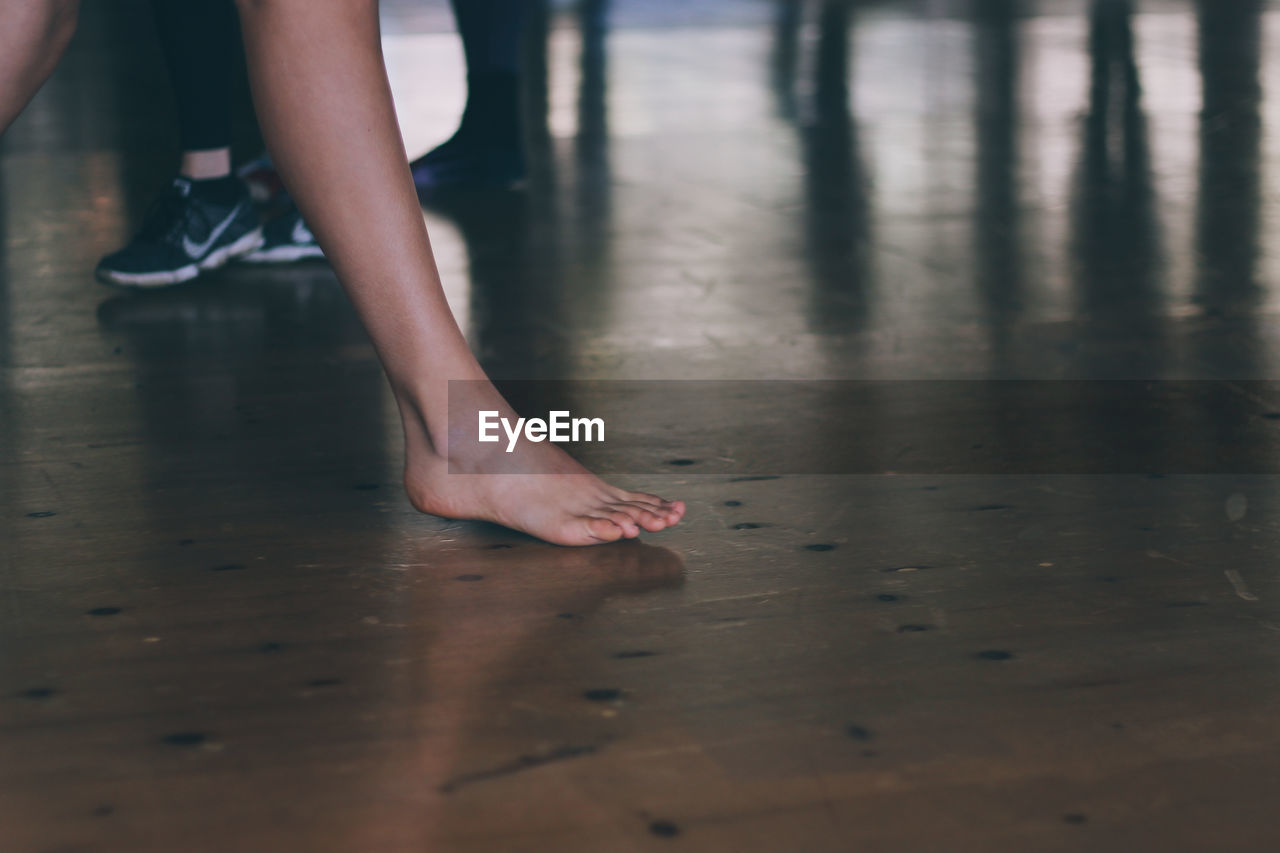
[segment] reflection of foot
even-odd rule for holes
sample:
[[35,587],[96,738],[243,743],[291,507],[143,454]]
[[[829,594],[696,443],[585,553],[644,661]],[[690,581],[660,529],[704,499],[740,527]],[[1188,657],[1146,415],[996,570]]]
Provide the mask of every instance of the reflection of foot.
[[[594,610],[606,597],[617,594],[637,594],[681,585],[684,577],[683,558],[669,549],[636,541],[620,542],[604,548],[558,549],[526,541],[489,541],[487,536],[472,547],[443,550],[434,545],[423,562],[432,569],[433,582],[429,585],[431,601],[445,604],[437,609],[439,621],[460,621],[469,615],[480,616],[492,632],[494,624],[518,624],[526,615],[540,619],[550,614],[569,612],[580,618]],[[459,596],[483,601],[489,609],[468,614],[450,600]],[[475,583],[457,584],[459,577]]]
[[234,331],[262,327],[264,320],[264,310],[260,299],[253,298],[253,291],[230,288],[196,288],[171,289],[144,296],[133,294],[112,296],[98,306],[97,317],[103,328],[115,331],[141,331],[147,334],[143,348],[152,351],[170,346],[191,347],[191,337],[198,335],[201,348],[218,344],[216,330],[233,330],[227,336],[234,336]]
[[247,193],[233,178],[211,181],[193,181],[179,177],[153,205],[138,235],[122,249],[103,258],[96,269],[97,278],[107,283],[138,288],[162,287],[194,279],[202,272],[215,269],[257,248],[263,241],[262,229]]
[[[555,548],[533,543],[487,542],[482,539],[470,547],[442,549],[435,543],[412,556],[420,567],[409,606],[432,630],[417,683],[431,685],[419,714],[430,722],[405,778],[415,787],[428,780],[434,795],[423,802],[430,814],[424,824],[440,833],[419,849],[446,849],[457,809],[445,798],[477,782],[534,769],[538,758],[568,746],[570,755],[590,753],[592,745],[606,743],[614,736],[606,717],[583,718],[579,709],[559,716],[546,712],[561,706],[537,689],[546,685],[556,692],[571,679],[576,687],[583,674],[576,666],[571,675],[558,669],[564,662],[565,620],[584,621],[610,597],[648,593],[679,587],[685,578],[682,558],[670,550],[633,541],[586,549]],[[538,709],[531,717],[520,713],[530,708]]]
[[[461,429],[449,440],[432,442],[420,420],[412,417],[406,423],[406,490],[414,506],[423,512],[448,518],[494,522],[559,545],[590,545],[637,537],[641,531],[658,532],[678,523],[685,513],[685,504],[644,493],[626,491],[603,482],[554,444],[521,442],[511,454],[498,445],[483,445],[462,438]],[[500,409],[510,418],[510,408],[500,402],[476,407]],[[462,416],[460,422],[475,425],[475,419]],[[437,452],[435,447],[448,447],[447,456]],[[487,390],[498,400],[496,392],[488,385]]]
[[297,210],[294,208],[267,223],[263,230],[264,241],[261,247],[243,256],[241,260],[248,263],[267,264],[289,263],[307,259],[323,258],[323,252]]

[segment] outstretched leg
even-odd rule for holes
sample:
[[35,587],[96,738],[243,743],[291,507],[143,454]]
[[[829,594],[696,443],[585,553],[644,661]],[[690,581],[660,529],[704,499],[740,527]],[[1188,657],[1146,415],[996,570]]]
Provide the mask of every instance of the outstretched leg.
[[55,68],[74,32],[79,8],[79,0],[0,0],[0,84],[0,133],[4,132],[39,89]]
[[[678,522],[684,505],[605,484],[553,445],[525,443],[517,453],[507,455],[499,445],[479,445],[473,437],[478,409],[492,409],[513,416],[472,355],[447,306],[410,174],[381,54],[377,0],[346,0],[317,4],[312,0],[238,0],[253,90],[265,138],[290,191],[344,285],[373,340],[399,405],[406,438],[406,488],[416,507],[432,514],[497,522],[558,544],[583,545],[636,536],[641,529],[656,531]],[[450,411],[449,380],[468,380],[469,402],[462,406],[456,396]],[[538,474],[493,473],[515,469]]]

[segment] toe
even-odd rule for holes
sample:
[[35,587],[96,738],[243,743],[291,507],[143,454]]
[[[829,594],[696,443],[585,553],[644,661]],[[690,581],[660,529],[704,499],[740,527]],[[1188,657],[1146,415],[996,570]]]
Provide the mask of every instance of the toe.
[[650,532],[657,532],[666,528],[670,523],[668,513],[662,509],[653,507],[647,504],[631,503],[620,503],[615,506],[627,514],[641,527]]
[[598,507],[584,514],[580,520],[586,525],[592,536],[601,541],[614,541],[618,539],[628,539],[637,537],[640,532],[640,525],[627,513],[622,511],[610,503]]
[[617,499],[625,502],[642,504],[657,509],[662,508],[667,502],[659,497],[645,493],[633,492],[620,490]]
[[659,502],[661,507],[661,512],[665,513],[670,519],[670,523],[674,524],[680,520],[683,516],[685,511],[685,504],[681,501],[672,501],[660,498],[653,498]]
[[624,537],[625,533],[623,528],[610,519],[601,517],[579,519],[580,531],[586,535],[570,537],[576,541],[567,544],[591,544],[595,542],[609,542],[616,541]]
[[599,515],[617,525],[623,532],[624,538],[634,538],[640,534],[640,526],[631,514],[619,507],[611,506],[600,510]]
[[656,513],[669,519],[669,524],[674,524],[684,513],[684,503],[677,501],[670,501],[652,494],[636,492],[623,492],[620,500],[630,503],[647,505]]

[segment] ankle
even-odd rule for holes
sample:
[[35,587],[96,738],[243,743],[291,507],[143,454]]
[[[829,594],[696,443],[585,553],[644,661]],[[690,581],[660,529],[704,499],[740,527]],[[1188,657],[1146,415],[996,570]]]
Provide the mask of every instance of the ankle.
[[440,460],[446,460],[452,469],[464,473],[472,469],[483,470],[492,464],[496,444],[479,442],[478,418],[482,411],[497,411],[509,418],[514,416],[513,410],[486,378],[481,375],[479,379],[444,383],[444,387],[432,388],[437,393],[424,393],[419,389],[398,388],[395,393],[410,444]]
[[204,150],[189,150],[183,152],[179,173],[192,181],[203,181],[220,179],[231,176],[231,151],[229,147]]

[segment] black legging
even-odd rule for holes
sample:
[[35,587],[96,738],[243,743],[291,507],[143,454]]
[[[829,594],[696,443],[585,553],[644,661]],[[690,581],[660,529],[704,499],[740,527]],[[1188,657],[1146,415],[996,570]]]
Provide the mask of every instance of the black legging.
[[181,145],[183,150],[199,151],[223,148],[231,145],[231,110],[238,25],[234,6],[231,0],[151,0],[162,46],[176,98]]
[[[232,0],[151,0],[176,99],[182,150],[199,151],[231,146],[231,109],[238,24]],[[518,72],[518,59],[525,5],[531,0],[452,0],[456,21],[464,45],[468,74],[474,84],[478,77],[481,84],[491,75],[513,75]]]
[[525,8],[531,0],[451,0],[457,26],[463,41],[468,75],[478,75],[497,72],[518,73],[518,61]]

